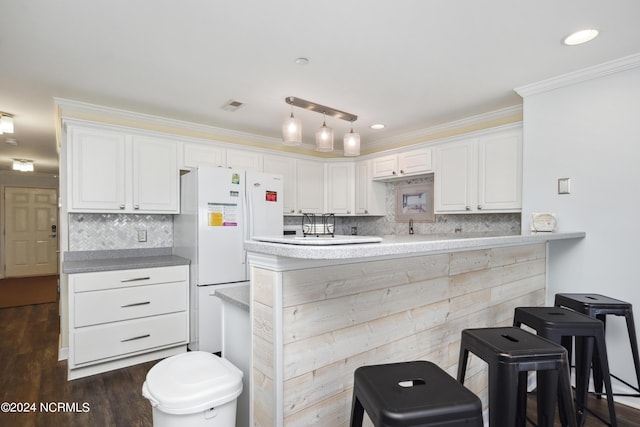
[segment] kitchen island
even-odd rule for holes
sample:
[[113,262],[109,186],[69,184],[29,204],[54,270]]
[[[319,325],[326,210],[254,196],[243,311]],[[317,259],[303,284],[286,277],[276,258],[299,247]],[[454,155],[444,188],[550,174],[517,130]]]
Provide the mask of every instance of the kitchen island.
[[[420,359],[432,361],[455,376],[461,331],[466,328],[511,325],[515,306],[539,306],[545,303],[547,246],[555,240],[582,239],[584,232],[515,235],[467,234],[384,237],[381,242],[330,246],[315,246],[253,241],[245,242],[251,269],[252,371],[252,426],[348,426],[354,371],[358,366]],[[486,408],[487,398],[486,364],[472,356],[465,385],[480,396]]]

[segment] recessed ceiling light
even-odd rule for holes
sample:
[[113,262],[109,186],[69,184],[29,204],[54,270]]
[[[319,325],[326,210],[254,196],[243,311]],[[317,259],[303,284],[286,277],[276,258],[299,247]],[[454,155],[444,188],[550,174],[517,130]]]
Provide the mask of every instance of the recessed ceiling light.
[[7,138],[6,140],[5,138],[5,143],[11,145],[18,145],[18,143],[17,139],[13,138]]
[[370,128],[376,130],[378,130],[386,128],[386,126],[385,124],[377,123],[379,124],[374,124],[370,125]]
[[569,35],[563,39],[563,43],[570,46],[582,44],[590,41],[597,37],[599,32],[595,29],[586,29],[584,30],[577,31]]
[[295,63],[298,65],[306,65],[310,62],[308,58],[304,57],[300,57],[295,59]]

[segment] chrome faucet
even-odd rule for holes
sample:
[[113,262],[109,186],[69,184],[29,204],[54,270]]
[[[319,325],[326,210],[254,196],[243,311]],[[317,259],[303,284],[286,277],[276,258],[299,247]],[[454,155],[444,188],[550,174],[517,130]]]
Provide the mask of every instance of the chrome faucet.
[[409,219],[409,234],[412,235],[414,234],[413,223],[413,219]]

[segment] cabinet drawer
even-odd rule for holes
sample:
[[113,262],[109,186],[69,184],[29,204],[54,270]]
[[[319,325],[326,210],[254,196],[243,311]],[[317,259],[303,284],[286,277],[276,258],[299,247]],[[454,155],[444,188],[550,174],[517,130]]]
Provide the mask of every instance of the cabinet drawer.
[[182,312],[164,315],[85,328],[73,332],[73,364],[77,365],[109,358],[126,355],[159,347],[182,344],[187,342],[187,312]]
[[188,276],[188,266],[171,266],[167,267],[160,267],[110,271],[90,273],[82,273],[70,275],[70,282],[73,287],[72,291],[76,293],[81,292],[129,287],[172,282],[186,281]]
[[187,281],[183,282],[105,290],[77,293],[74,299],[74,317],[73,326],[80,327],[156,315],[187,310]]

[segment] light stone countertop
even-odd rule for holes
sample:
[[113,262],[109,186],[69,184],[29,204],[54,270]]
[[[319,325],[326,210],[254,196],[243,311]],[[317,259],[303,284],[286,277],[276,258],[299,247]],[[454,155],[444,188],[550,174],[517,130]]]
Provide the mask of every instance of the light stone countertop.
[[64,261],[62,265],[62,272],[67,274],[121,270],[145,268],[150,268],[181,265],[189,265],[191,260],[171,254],[172,248],[158,248],[156,249],[135,249],[113,250],[83,251],[72,251],[64,253]]
[[227,303],[233,304],[247,311],[251,310],[250,309],[250,286],[251,285],[247,284],[242,286],[228,288],[224,288],[220,290],[215,290],[215,295]]
[[467,233],[390,236],[382,236],[382,241],[378,243],[346,244],[325,246],[316,246],[263,242],[251,240],[245,242],[245,249],[249,252],[280,257],[314,260],[326,260],[355,259],[385,257],[394,257],[410,255],[451,252],[538,243],[569,239],[581,239],[586,236],[586,232],[533,232],[529,233],[509,235],[492,233]]

